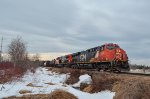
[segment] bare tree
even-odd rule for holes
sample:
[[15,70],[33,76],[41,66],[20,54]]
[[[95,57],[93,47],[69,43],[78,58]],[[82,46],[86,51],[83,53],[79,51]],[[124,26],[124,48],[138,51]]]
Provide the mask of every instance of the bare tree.
[[27,53],[26,49],[26,45],[24,41],[23,41],[21,37],[18,37],[14,39],[13,38],[10,44],[8,46],[8,52],[10,56],[12,62],[16,63],[15,64],[25,60],[27,55],[25,54]]
[[37,52],[34,56],[33,54],[32,60],[35,61],[39,61],[40,60],[40,56]]

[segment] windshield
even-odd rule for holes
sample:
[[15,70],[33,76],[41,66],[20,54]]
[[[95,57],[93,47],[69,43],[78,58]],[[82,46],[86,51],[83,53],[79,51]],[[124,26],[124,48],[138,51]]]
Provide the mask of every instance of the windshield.
[[106,48],[110,50],[112,50],[116,48],[120,48],[119,47],[118,45],[109,44],[111,45],[107,45]]

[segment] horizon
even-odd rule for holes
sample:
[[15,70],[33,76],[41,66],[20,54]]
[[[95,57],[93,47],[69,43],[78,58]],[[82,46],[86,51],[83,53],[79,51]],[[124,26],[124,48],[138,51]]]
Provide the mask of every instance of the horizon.
[[[70,54],[72,53],[67,52],[69,53],[62,53],[50,52],[48,53],[29,53],[28,56],[29,54],[29,59],[32,59],[34,55],[38,54],[39,56],[40,61],[50,61],[57,58],[58,57]],[[145,60],[146,59],[142,60],[140,59],[136,60],[138,59],[134,60],[135,59],[129,59],[129,63],[135,65],[135,64],[138,65],[143,65],[150,66],[149,62],[150,60],[149,59]],[[4,57],[3,55],[4,60],[9,60],[11,59],[7,57],[10,57],[5,53],[3,53]]]

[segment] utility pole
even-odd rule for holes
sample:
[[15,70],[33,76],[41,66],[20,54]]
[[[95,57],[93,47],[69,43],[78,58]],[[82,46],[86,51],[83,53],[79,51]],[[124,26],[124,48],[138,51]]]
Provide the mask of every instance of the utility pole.
[[1,39],[1,44],[0,57],[0,62],[4,61],[3,60],[2,52],[3,42],[3,36]]

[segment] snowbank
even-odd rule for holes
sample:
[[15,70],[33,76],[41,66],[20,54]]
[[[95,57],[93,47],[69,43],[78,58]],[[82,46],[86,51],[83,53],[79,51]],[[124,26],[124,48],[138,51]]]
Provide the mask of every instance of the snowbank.
[[82,83],[91,84],[92,81],[91,76],[90,76],[87,74],[83,75],[82,74],[79,78],[79,81],[72,86],[75,87],[80,87],[81,82]]

